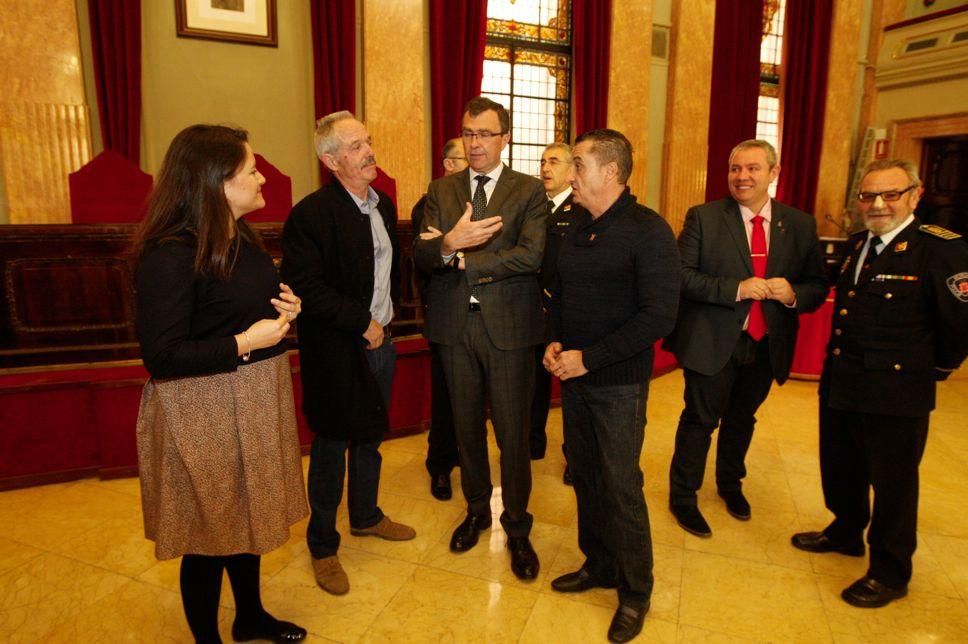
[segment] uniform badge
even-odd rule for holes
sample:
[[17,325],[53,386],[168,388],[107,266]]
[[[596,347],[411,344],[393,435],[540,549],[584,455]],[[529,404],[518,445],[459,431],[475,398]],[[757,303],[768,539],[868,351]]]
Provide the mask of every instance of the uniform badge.
[[567,221],[558,221],[560,222],[556,222],[556,226],[561,227],[569,227],[571,222]]
[[840,269],[840,274],[842,275],[845,273],[849,266],[852,258],[848,256],[843,263]]
[[968,303],[968,272],[962,272],[947,278],[946,283],[949,289],[956,298],[962,302]]
[[562,209],[563,212],[570,212],[572,208],[571,205],[572,204],[566,204]]
[[894,249],[894,253],[900,253],[906,251],[908,247],[908,242],[906,241],[895,244]]
[[925,224],[918,227],[920,231],[938,238],[945,240],[951,240],[960,238],[962,236],[957,233],[936,225],[930,224]]

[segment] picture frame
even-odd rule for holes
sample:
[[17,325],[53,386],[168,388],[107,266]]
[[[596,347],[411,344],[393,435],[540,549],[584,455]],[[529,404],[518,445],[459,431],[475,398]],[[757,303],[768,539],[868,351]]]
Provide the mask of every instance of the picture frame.
[[176,36],[181,37],[206,39],[274,47],[278,46],[276,0],[174,0],[176,17]]

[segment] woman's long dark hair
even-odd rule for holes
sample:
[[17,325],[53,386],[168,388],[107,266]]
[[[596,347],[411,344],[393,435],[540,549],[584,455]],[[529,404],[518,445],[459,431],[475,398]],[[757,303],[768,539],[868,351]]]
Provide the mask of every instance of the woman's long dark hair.
[[239,171],[246,157],[247,132],[243,129],[217,125],[193,125],[181,131],[173,140],[167,152],[148,203],[147,210],[134,241],[134,256],[139,259],[148,246],[170,239],[193,239],[196,246],[195,263],[196,273],[224,278],[230,273],[242,238],[264,249],[259,235],[243,221],[234,219],[224,192],[224,183]]

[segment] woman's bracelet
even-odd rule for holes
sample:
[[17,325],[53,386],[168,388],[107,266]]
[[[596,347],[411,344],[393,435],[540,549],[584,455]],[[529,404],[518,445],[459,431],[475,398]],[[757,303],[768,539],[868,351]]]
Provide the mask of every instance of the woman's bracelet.
[[251,357],[251,352],[252,344],[247,332],[248,331],[243,331],[242,334],[245,338],[247,343],[247,347],[246,350],[241,357],[244,362],[248,362]]

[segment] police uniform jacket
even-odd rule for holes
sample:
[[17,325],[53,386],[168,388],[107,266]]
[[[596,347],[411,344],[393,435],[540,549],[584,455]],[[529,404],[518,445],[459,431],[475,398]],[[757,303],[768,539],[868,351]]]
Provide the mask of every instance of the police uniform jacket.
[[968,352],[968,246],[960,236],[935,226],[924,226],[915,218],[874,258],[868,253],[868,265],[854,284],[856,264],[867,239],[866,231],[851,238],[851,255],[845,260],[837,285],[832,327],[821,383],[821,394],[828,406],[838,410],[905,417],[926,416],[935,406],[935,382],[960,365]]
[[550,212],[547,222],[547,230],[544,254],[539,275],[539,282],[542,288],[542,295],[547,309],[551,289],[557,273],[559,255],[563,240],[572,228],[577,214],[581,210],[581,206],[573,203],[573,192],[563,201],[558,208]]

